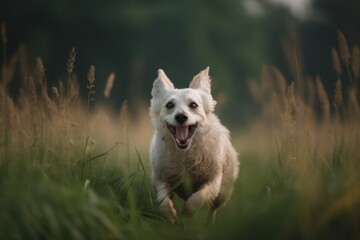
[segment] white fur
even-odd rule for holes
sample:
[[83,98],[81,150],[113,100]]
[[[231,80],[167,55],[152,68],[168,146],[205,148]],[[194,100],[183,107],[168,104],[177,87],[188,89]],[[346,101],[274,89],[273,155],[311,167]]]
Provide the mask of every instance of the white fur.
[[[224,205],[230,197],[233,190],[233,185],[238,175],[239,165],[236,152],[231,144],[228,130],[222,125],[217,117],[213,112],[216,103],[211,96],[211,81],[208,73],[210,68],[207,68],[194,77],[190,84],[189,88],[181,89],[175,89],[172,83],[165,74],[163,70],[158,70],[158,77],[153,84],[150,114],[155,129],[150,148],[150,159],[152,170],[152,181],[156,191],[161,213],[175,224],[177,215],[171,197],[174,190],[185,200],[183,214],[191,215],[204,204],[209,204],[213,216],[216,209]],[[183,125],[197,124],[197,128],[190,141],[189,146],[185,149],[178,148],[174,138],[167,128],[167,124],[178,126],[175,116],[180,113],[189,117]],[[170,101],[175,104],[172,109],[167,109],[166,104]],[[190,107],[190,102],[194,102],[198,105],[195,109]],[[185,184],[180,185],[184,180]]]

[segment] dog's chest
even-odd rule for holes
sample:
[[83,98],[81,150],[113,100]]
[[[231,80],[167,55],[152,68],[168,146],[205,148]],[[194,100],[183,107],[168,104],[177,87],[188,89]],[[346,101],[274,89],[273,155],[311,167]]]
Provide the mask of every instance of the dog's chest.
[[183,170],[183,174],[187,175],[188,177],[194,181],[202,181],[211,178],[211,176],[214,171],[214,165],[212,159],[210,159],[203,155],[199,155],[195,157],[191,156],[186,156],[182,159],[181,163]]

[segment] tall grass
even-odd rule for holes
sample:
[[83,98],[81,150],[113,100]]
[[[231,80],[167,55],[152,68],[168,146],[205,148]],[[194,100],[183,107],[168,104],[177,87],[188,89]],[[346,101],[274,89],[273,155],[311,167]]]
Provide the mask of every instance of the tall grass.
[[[296,33],[291,33],[284,43],[284,48],[293,79],[286,79],[275,66],[264,66],[259,81],[249,81],[249,89],[262,111],[261,116],[248,125],[247,130],[232,135],[235,147],[240,152],[241,170],[234,195],[228,206],[220,211],[214,225],[208,226],[205,220],[207,211],[203,209],[190,219],[181,216],[175,228],[160,216],[150,181],[147,151],[152,131],[146,105],[138,105],[139,118],[131,118],[126,101],[117,113],[98,106],[93,96],[94,91],[103,90],[99,81],[95,82],[95,67],[91,65],[87,79],[78,79],[74,72],[76,61],[76,50],[70,49],[66,65],[67,78],[50,87],[46,77],[46,67],[41,58],[36,58],[33,70],[27,68],[23,46],[8,61],[6,54],[6,31],[2,24],[3,63],[0,85],[0,206],[0,239],[184,239],[255,238],[360,239],[360,137],[359,122],[360,114],[358,85],[360,53],[357,46],[350,48],[343,33],[338,32],[339,46],[331,50],[334,69],[334,79],[330,83],[321,80],[320,76],[304,77],[299,43]],[[21,78],[19,91],[14,93],[9,91],[15,71]],[[88,98],[83,102],[79,96],[79,87],[88,86]],[[110,81],[105,88],[105,98],[109,97],[115,76],[109,76]],[[180,209],[183,203],[175,197],[175,206]]]
[[[280,195],[291,192],[296,198],[296,217],[287,223],[289,228],[288,232],[282,233],[285,237],[316,238],[333,238],[360,239],[360,154],[359,141],[360,137],[359,124],[360,120],[359,109],[359,91],[358,86],[360,65],[358,60],[360,55],[355,44],[352,56],[344,34],[337,32],[339,48],[332,48],[333,67],[336,75],[332,81],[327,81],[326,86],[332,86],[334,92],[328,92],[324,83],[319,76],[298,79],[298,67],[293,67],[294,81],[287,81],[277,68],[273,66],[264,66],[260,83],[250,82],[249,85],[254,97],[262,108],[262,116],[255,125],[258,128],[247,134],[266,139],[265,145],[273,142],[273,146],[262,146],[256,143],[256,148],[269,150],[265,154],[273,153],[262,157],[269,161],[269,167],[277,181],[270,181],[266,188],[269,196]],[[289,47],[285,49],[298,49],[295,47]],[[302,84],[293,84],[299,80]]]

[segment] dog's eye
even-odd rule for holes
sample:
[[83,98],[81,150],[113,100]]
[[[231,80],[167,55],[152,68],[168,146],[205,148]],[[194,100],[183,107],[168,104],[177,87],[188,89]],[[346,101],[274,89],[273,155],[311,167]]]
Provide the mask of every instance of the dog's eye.
[[164,106],[168,109],[171,109],[175,106],[173,102],[169,102]]
[[193,102],[192,101],[189,105],[190,108],[194,109],[198,107],[197,103]]

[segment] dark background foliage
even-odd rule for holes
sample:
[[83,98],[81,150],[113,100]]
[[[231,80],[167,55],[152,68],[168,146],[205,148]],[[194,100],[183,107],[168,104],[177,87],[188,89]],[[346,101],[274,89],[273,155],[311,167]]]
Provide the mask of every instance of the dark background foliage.
[[[274,64],[284,73],[288,80],[292,79],[283,52],[284,39],[290,29],[297,30],[302,49],[303,76],[313,76],[318,73],[323,79],[335,80],[334,73],[331,69],[331,47],[336,45],[336,29],[340,29],[347,37],[350,44],[360,42],[360,17],[358,13],[360,2],[353,0],[313,0],[305,17],[294,16],[287,7],[264,0],[255,1],[258,12],[251,12],[242,1],[227,0],[171,1],[160,0],[152,1],[102,1],[68,0],[64,1],[20,0],[16,1],[2,0],[0,4],[0,19],[7,27],[8,42],[7,47],[8,57],[23,44],[27,47],[30,70],[36,57],[41,57],[46,67],[46,75],[50,84],[56,84],[61,78],[66,79],[66,60],[69,49],[74,46],[78,52],[75,70],[80,81],[86,81],[86,73],[91,63],[96,67],[97,102],[103,101],[101,93],[108,75],[113,71],[116,75],[115,84],[110,102],[117,110],[124,99],[128,99],[130,106],[141,100],[148,101],[150,97],[150,90],[158,68],[163,68],[173,82],[179,87],[186,87],[193,75],[208,66],[213,80],[213,93],[226,103],[218,110],[227,123],[237,123],[247,121],[257,110],[251,102],[246,82],[251,78],[259,79],[262,64]],[[13,88],[14,95],[17,91],[16,84]]]

